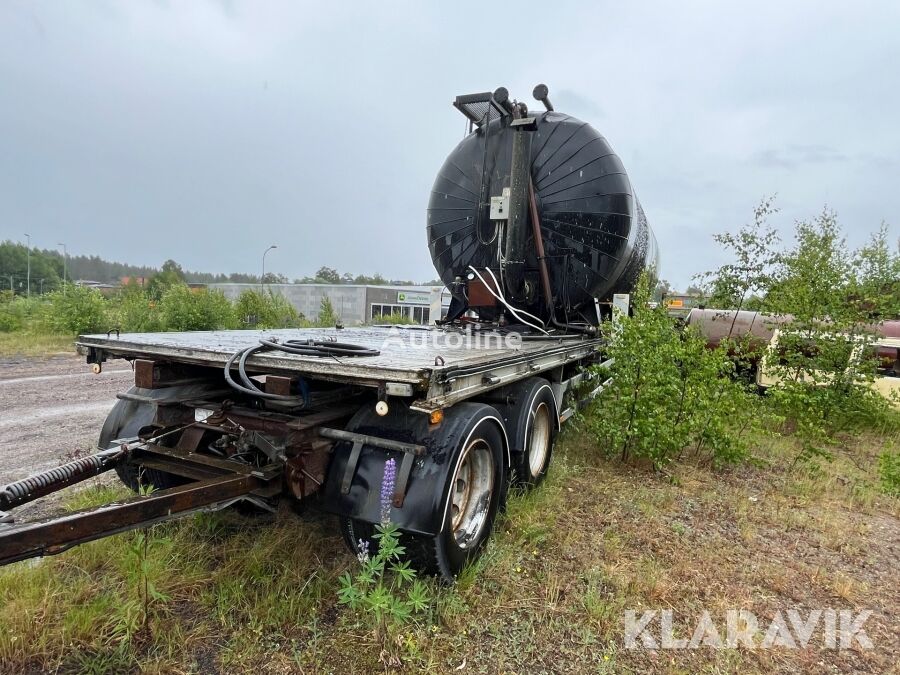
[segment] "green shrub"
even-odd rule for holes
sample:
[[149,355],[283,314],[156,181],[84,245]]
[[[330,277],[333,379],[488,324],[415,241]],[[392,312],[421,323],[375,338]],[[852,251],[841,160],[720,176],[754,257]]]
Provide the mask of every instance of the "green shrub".
[[0,299],[0,332],[39,331],[43,328],[42,323],[46,310],[47,303],[45,299],[39,296],[29,298],[22,296],[14,296],[7,291]]
[[8,300],[4,302],[0,301],[0,332],[12,332],[21,330],[24,326],[24,317],[21,311],[20,303],[15,300]]
[[893,452],[885,450],[879,457],[879,476],[882,489],[886,494],[900,497],[900,452]]
[[649,460],[656,470],[679,458],[685,450],[692,447],[715,463],[739,461],[747,454],[741,431],[754,422],[750,412],[756,403],[740,383],[732,379],[733,367],[725,348],[709,350],[704,339],[692,330],[678,331],[662,306],[648,307],[651,285],[645,275],[634,295],[634,315],[620,318],[618,325],[607,328],[611,335],[609,353],[614,365],[600,376],[613,378],[586,417],[586,425],[608,454],[619,454],[624,461],[631,457]]
[[46,318],[47,325],[53,330],[60,333],[73,335],[104,331],[112,327],[106,315],[106,301],[98,291],[87,287],[69,285],[67,288],[48,294],[49,302]]
[[801,456],[829,456],[828,446],[834,443],[838,432],[873,426],[888,413],[888,402],[873,391],[870,385],[875,375],[876,360],[853,357],[854,352],[866,352],[874,337],[867,325],[873,316],[885,316],[891,306],[878,304],[885,298],[867,292],[866,271],[872,256],[889,255],[886,250],[879,253],[877,244],[854,252],[848,249],[835,215],[826,210],[812,221],[796,223],[794,245],[783,254],[766,302],[776,313],[793,317],[790,328],[782,331],[779,341],[777,358],[772,358],[771,370],[780,382],[770,390],[770,397],[780,415],[788,420],[801,446]]
[[179,331],[210,330],[229,328],[235,324],[232,305],[220,291],[204,289],[192,289],[183,284],[175,284],[164,292],[158,306],[159,314],[162,328],[166,330]]
[[315,324],[320,327],[333,327],[341,322],[341,318],[336,313],[330,300],[327,296],[322,298],[320,305],[320,309],[318,317]]
[[303,317],[283,295],[270,292],[259,292],[252,290],[242,292],[235,304],[235,314],[239,327],[280,328],[302,327],[307,324]]
[[4,307],[0,306],[0,332],[7,333],[21,330],[22,325],[17,316],[7,311]]
[[156,332],[162,330],[157,302],[151,299],[148,293],[136,286],[127,286],[109,300],[109,314],[112,325],[125,332]]
[[387,316],[382,316],[371,321],[375,324],[400,325],[408,325],[415,324],[415,321],[409,316],[399,313],[395,313]]

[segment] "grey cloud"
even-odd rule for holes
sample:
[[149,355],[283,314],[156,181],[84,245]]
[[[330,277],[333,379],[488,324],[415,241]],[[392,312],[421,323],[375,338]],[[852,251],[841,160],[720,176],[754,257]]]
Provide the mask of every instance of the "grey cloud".
[[754,154],[751,161],[755,164],[763,167],[788,168],[794,168],[806,164],[818,164],[834,162],[842,162],[848,160],[848,156],[834,148],[824,145],[789,145],[783,148],[762,150]]
[[670,2],[624,3],[530,2],[516,9],[467,0],[449,5],[402,0],[387,3],[255,2],[240,0],[145,3],[8,0],[0,4],[0,237],[20,239],[25,231],[43,248],[65,240],[70,251],[144,264],[159,264],[170,256],[192,270],[257,272],[263,249],[277,243],[266,264],[289,276],[304,276],[324,264],[343,270],[425,280],[435,276],[425,244],[424,212],[434,175],[463,132],[465,120],[449,105],[455,95],[506,86],[514,97],[530,102],[533,85],[545,81],[556,108],[590,121],[620,154],[660,242],[663,276],[680,287],[720,259],[710,234],[745,223],[761,196],[777,193],[783,210],[775,223],[785,231],[795,219],[812,217],[828,202],[847,228],[849,245],[858,246],[882,220],[900,225],[896,156],[900,158],[900,88],[885,86],[886,64],[900,63],[900,4],[882,1],[861,12],[853,5],[805,0],[745,4],[715,3],[694,11]]
[[600,120],[605,117],[605,113],[600,105],[588,96],[569,89],[562,89],[558,92],[552,92],[551,101],[555,108],[566,111],[580,118],[594,120]]

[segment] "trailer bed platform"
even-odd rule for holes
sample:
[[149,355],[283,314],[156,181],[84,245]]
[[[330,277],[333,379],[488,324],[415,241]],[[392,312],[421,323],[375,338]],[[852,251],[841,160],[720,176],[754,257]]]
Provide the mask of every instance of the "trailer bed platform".
[[101,362],[108,358],[151,359],[204,366],[224,367],[229,358],[238,351],[256,344],[261,340],[331,340],[379,350],[378,356],[330,357],[304,356],[277,351],[267,351],[248,358],[247,366],[252,372],[305,376],[338,382],[376,387],[389,383],[409,384],[421,399],[413,406],[423,411],[446,406],[475,394],[480,389],[486,390],[587,357],[601,349],[603,339],[578,335],[565,335],[524,339],[493,331],[469,331],[436,327],[375,327],[341,329],[327,328],[264,330],[234,330],[158,333],[135,333],[82,335],[77,341],[78,350],[92,362]]

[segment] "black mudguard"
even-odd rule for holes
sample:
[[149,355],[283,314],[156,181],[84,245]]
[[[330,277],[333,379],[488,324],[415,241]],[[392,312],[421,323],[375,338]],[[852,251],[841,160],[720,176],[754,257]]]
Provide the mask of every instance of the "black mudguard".
[[[439,533],[442,526],[448,482],[457,450],[465,443],[467,437],[481,424],[495,424],[504,438],[503,455],[508,458],[508,445],[502,420],[496,410],[483,404],[463,402],[445,410],[443,421],[432,426],[427,415],[409,410],[405,405],[393,404],[388,415],[380,418],[369,405],[360,410],[349,422],[348,431],[426,446],[426,454],[415,458],[403,505],[391,509],[391,522],[406,532],[433,536]],[[399,473],[404,453],[363,446],[349,491],[346,495],[341,490],[352,446],[350,442],[342,441],[335,444],[326,481],[320,496],[319,507],[328,512],[370,523],[379,523],[381,519],[381,489],[385,464],[389,458],[394,458]],[[486,409],[487,415],[477,413]]]
[[526,441],[528,437],[528,417],[522,414],[522,409],[530,405],[540,390],[547,390],[553,400],[553,416],[555,421],[554,434],[559,432],[560,428],[559,415],[559,407],[553,395],[553,390],[548,380],[538,377],[533,377],[518,382],[503,388],[491,399],[491,403],[500,414],[505,426],[510,445],[511,452],[520,453],[524,451]]
[[180,398],[195,398],[200,399],[216,388],[208,384],[191,384],[154,389],[131,387],[126,393],[147,398],[152,401],[140,401],[125,399],[119,399],[110,412],[103,425],[98,443],[99,449],[107,449],[115,439],[136,437],[141,428],[153,424],[157,408],[156,401],[160,402]]

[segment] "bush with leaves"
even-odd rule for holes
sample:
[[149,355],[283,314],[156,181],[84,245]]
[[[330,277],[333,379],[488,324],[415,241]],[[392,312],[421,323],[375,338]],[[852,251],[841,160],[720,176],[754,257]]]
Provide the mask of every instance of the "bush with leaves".
[[163,263],[159,273],[155,274],[150,280],[147,286],[147,292],[151,299],[157,301],[161,300],[167,290],[173,287],[183,285],[186,283],[185,273],[179,264],[173,260],[169,259]]
[[240,327],[271,328],[282,328],[301,327],[308,324],[290,302],[282,295],[271,291],[259,292],[252,290],[245,290],[239,297],[235,304],[235,316]]
[[[726,251],[730,253],[733,260],[721,266],[718,270],[698,275],[694,278],[702,284],[708,305],[719,309],[743,310],[748,302],[760,303],[757,294],[765,292],[770,286],[780,258],[777,246],[779,239],[777,232],[768,224],[768,218],[776,212],[773,197],[762,200],[754,210],[753,222],[743,225],[736,233],[725,232],[713,235],[713,239]],[[727,337],[732,337],[730,330]]]
[[874,317],[891,316],[894,298],[874,292],[882,286],[884,273],[870,271],[880,269],[880,260],[891,260],[885,239],[877,237],[869,246],[854,252],[848,248],[835,214],[826,210],[812,221],[797,223],[794,246],[781,255],[778,269],[765,300],[768,309],[776,314],[792,316],[791,324],[780,333],[776,354],[769,354],[769,367],[777,382],[770,392],[771,399],[794,430],[801,443],[803,455],[828,455],[827,447],[840,431],[870,425],[890,414],[888,402],[870,387],[876,373],[876,359],[867,356],[875,336]]
[[410,316],[400,313],[393,313],[395,314],[385,315],[371,320],[373,324],[386,325],[411,325],[417,323]]
[[13,332],[22,330],[25,325],[27,309],[24,303],[19,298],[15,298],[11,292],[4,291],[0,293],[0,332]]
[[893,496],[900,497],[900,451],[895,451],[885,450],[880,456],[878,465],[880,482],[883,492]]
[[333,327],[342,321],[335,311],[331,300],[326,296],[321,299],[319,314],[315,324],[320,327]]
[[109,315],[112,325],[123,331],[130,332],[155,332],[163,330],[158,309],[158,303],[152,299],[146,291],[136,284],[127,284],[114,296],[109,301]]
[[605,450],[626,460],[631,457],[650,461],[655,469],[660,470],[690,449],[715,463],[739,461],[747,454],[742,432],[755,421],[751,411],[755,402],[740,383],[731,379],[733,367],[725,348],[708,350],[704,339],[692,329],[678,331],[663,307],[648,307],[651,293],[649,280],[645,275],[633,296],[634,316],[621,316],[616,325],[607,328],[611,335],[609,350],[614,365],[600,376],[612,379],[586,416],[586,425]]
[[[715,235],[732,260],[714,272],[700,276],[712,289],[711,305],[724,308],[752,308],[788,321],[781,329],[777,346],[766,355],[766,372],[777,382],[768,392],[774,415],[784,421],[783,431],[793,433],[800,442],[801,456],[826,455],[838,432],[856,427],[877,424],[891,415],[886,401],[875,393],[870,386],[875,373],[876,360],[859,356],[868,354],[877,322],[900,314],[900,251],[892,251],[885,226],[872,236],[868,244],[854,252],[847,245],[835,214],[825,209],[815,220],[796,223],[793,245],[784,250],[767,220],[776,211],[770,198],[756,208],[754,222],[732,233]],[[741,349],[742,336],[731,335],[739,343],[733,351],[755,362],[759,355]]]
[[47,322],[51,329],[61,334],[76,335],[109,330],[112,326],[107,316],[107,304],[103,296],[95,289],[70,284],[66,288],[48,294],[49,302]]
[[900,241],[893,250],[888,239],[887,228],[884,224],[870,238],[869,242],[857,251],[852,262],[853,274],[848,291],[848,300],[862,313],[866,314],[873,320],[900,318]]
[[165,291],[158,306],[162,327],[167,330],[182,331],[210,330],[230,328],[235,324],[232,305],[220,291],[205,289],[192,289],[183,284],[175,284]]

